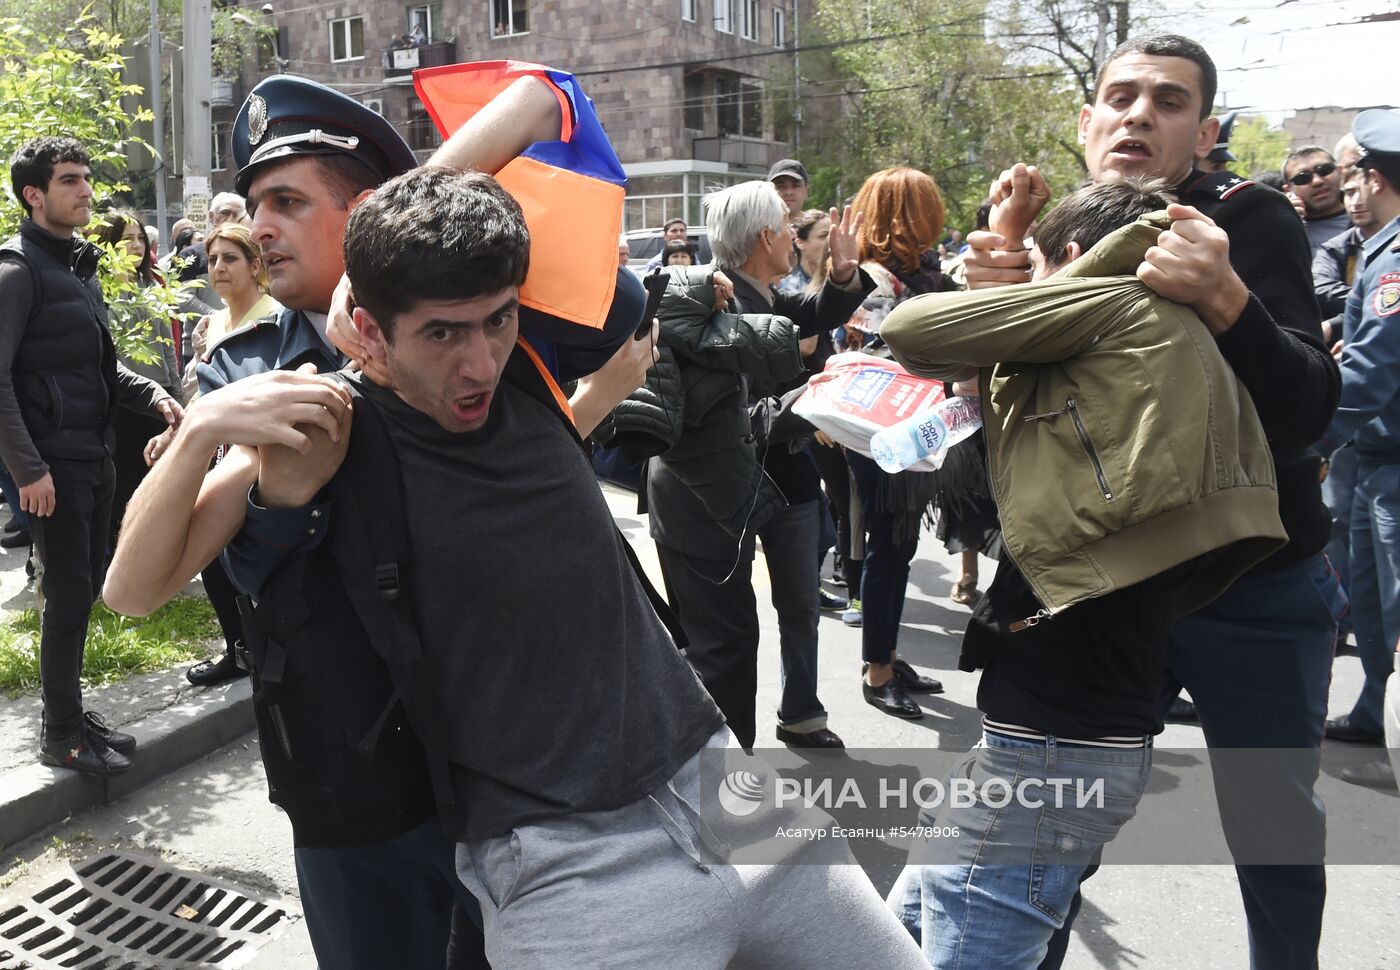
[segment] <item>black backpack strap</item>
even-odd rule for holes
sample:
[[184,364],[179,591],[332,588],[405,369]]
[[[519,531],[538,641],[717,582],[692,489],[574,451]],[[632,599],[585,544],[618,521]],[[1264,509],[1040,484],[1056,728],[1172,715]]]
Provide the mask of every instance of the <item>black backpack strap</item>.
[[354,401],[354,417],[350,443],[342,470],[362,521],[372,560],[372,581],[380,611],[387,619],[393,642],[387,658],[395,683],[395,696],[366,740],[370,742],[386,722],[394,701],[400,699],[426,755],[434,794],[442,820],[451,819],[455,806],[437,701],[429,678],[409,596],[404,595],[408,554],[408,529],[405,498],[395,449],[381,412],[349,381],[345,381]]
[[650,581],[636,554],[625,535],[615,526],[618,539],[641,586],[658,617],[672,638],[677,648],[684,649],[689,646],[688,638],[680,622],[663,596],[658,592]]

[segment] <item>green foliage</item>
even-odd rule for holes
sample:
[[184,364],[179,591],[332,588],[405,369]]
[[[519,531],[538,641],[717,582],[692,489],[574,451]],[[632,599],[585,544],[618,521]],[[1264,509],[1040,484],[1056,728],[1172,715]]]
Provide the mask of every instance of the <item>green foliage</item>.
[[[92,609],[83,665],[84,684],[105,683],[135,674],[167,668],[200,657],[206,650],[208,641],[221,635],[213,609],[204,597],[178,596],[147,618],[128,618],[115,613],[99,603]],[[38,648],[40,637],[40,617],[37,611],[27,610],[9,615],[0,626],[0,689],[12,694],[37,689],[39,683]]]
[[1239,161],[1228,164],[1230,170],[1242,175],[1249,176],[1262,171],[1277,171],[1282,168],[1283,160],[1291,147],[1288,133],[1281,129],[1271,128],[1264,117],[1238,117],[1232,130],[1229,148]]
[[[0,157],[7,159],[28,139],[46,135],[69,135],[81,141],[91,154],[96,207],[99,211],[126,189],[127,145],[145,145],[133,132],[134,125],[151,119],[147,109],[132,113],[124,109],[121,99],[142,93],[140,87],[125,83],[120,37],[101,26],[92,13],[84,11],[65,29],[46,35],[13,18],[0,18]],[[119,352],[134,361],[150,362],[156,359],[151,349],[155,341],[150,320],[173,317],[183,297],[183,288],[174,283],[143,288],[134,278],[132,256],[108,248],[100,272],[104,295],[112,312],[112,333]],[[15,233],[24,213],[11,191],[0,192],[0,239]]]
[[851,195],[860,183],[850,180],[889,166],[907,165],[928,172],[938,182],[948,206],[948,226],[967,229],[993,178],[1016,160],[1038,164],[1057,193],[1080,181],[1084,170],[1075,150],[1074,120],[1080,101],[1075,87],[1058,68],[1044,69],[1013,62],[1006,51],[987,38],[985,0],[873,0],[861,5],[841,0],[818,0],[816,22],[823,35],[834,42],[894,34],[888,39],[836,48],[831,55],[841,71],[855,81],[860,104],[847,114],[849,127],[840,146],[843,158],[820,160],[840,165],[845,174],[844,192]]

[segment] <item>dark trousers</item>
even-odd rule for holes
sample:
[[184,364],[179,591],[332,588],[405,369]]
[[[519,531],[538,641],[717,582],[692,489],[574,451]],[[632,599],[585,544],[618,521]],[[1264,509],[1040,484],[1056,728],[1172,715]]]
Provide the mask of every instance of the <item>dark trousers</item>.
[[115,548],[121,522],[130,499],[150,469],[144,458],[145,447],[151,438],[162,433],[168,426],[163,419],[119,407],[115,413],[113,423],[115,442],[113,457],[115,472],[115,482],[110,521],[110,550]]
[[[1290,568],[1245,575],[1215,602],[1173,624],[1170,655],[1171,673],[1164,704],[1185,685],[1195,702],[1209,748],[1287,748],[1315,752],[1317,757],[1279,758],[1281,770],[1268,778],[1251,773],[1248,791],[1240,791],[1227,771],[1217,771],[1214,781],[1227,842],[1247,841],[1260,801],[1270,804],[1273,824],[1284,818],[1295,843],[1287,848],[1293,858],[1306,853],[1318,860],[1312,865],[1236,865],[1247,920],[1252,968],[1263,970],[1312,970],[1316,967],[1326,889],[1323,855],[1325,846],[1325,811],[1312,792],[1319,768],[1337,616],[1344,607],[1335,576],[1320,553]],[[1050,952],[1062,955],[1077,901]],[[1042,970],[1060,965],[1047,959]]]
[[41,587],[44,600],[41,630],[40,667],[44,714],[49,735],[59,737],[73,734],[82,724],[83,705],[80,684],[84,648],[90,613],[105,576],[114,472],[112,460],[104,458],[85,461],[56,460],[48,462],[55,489],[55,509],[50,517],[31,516],[31,533],[44,568]]
[[[809,446],[809,452],[825,485],[826,498],[836,533],[835,545],[836,555],[840,560],[850,595],[859,598],[860,578],[861,561],[852,557],[851,516],[851,474],[843,449],[814,443]],[[819,564],[831,547],[819,548]]]
[[847,457],[861,505],[866,541],[859,593],[863,614],[862,637],[862,658],[865,662],[888,664],[895,653],[911,563],[917,550],[917,539],[898,545],[893,538],[895,514],[877,509],[877,497],[880,481],[885,475],[873,461],[854,452],[848,452]]
[[228,576],[220,558],[215,558],[200,574],[205,592],[215,612],[226,642],[226,653],[233,657],[235,644],[242,638],[242,622],[237,606],[237,599],[239,592]]
[[20,506],[19,488],[13,477],[4,466],[0,463],[0,491],[20,527],[28,531],[28,516]]
[[[324,970],[381,970],[390,966],[404,970],[443,970],[447,962],[455,906],[479,919],[477,904],[455,875],[455,846],[434,819],[409,832],[383,843],[345,848],[296,848],[295,857],[298,883],[308,931],[320,967]],[[460,935],[452,942],[457,966],[483,966],[471,960],[484,949],[472,945],[470,919],[457,928]]]
[[[751,537],[742,545],[737,566],[705,559],[659,544],[657,548],[669,602],[690,639],[687,657],[743,747],[752,748],[756,734],[757,655],[760,633],[752,581],[754,543]],[[817,629],[819,613],[816,548],[818,531],[817,500],[788,507],[776,515],[759,531],[769,569],[772,600],[779,619],[783,685],[778,721],[793,730],[810,731],[825,726],[826,713],[817,696]]]

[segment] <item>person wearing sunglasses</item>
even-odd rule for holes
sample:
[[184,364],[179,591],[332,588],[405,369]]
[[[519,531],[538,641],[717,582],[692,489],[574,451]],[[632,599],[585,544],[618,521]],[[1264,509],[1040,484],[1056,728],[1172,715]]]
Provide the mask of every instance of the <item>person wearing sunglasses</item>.
[[1351,224],[1342,199],[1340,170],[1334,158],[1325,148],[1315,145],[1306,145],[1291,152],[1284,161],[1283,170],[1286,193],[1301,201],[1306,233],[1314,254],[1323,243],[1347,229]]

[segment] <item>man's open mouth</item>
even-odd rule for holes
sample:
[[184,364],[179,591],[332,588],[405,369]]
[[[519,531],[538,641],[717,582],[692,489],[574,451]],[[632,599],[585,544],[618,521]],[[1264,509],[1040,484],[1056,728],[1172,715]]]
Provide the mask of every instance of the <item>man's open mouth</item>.
[[1152,158],[1152,151],[1144,142],[1134,139],[1124,139],[1114,144],[1111,153],[1136,158]]

